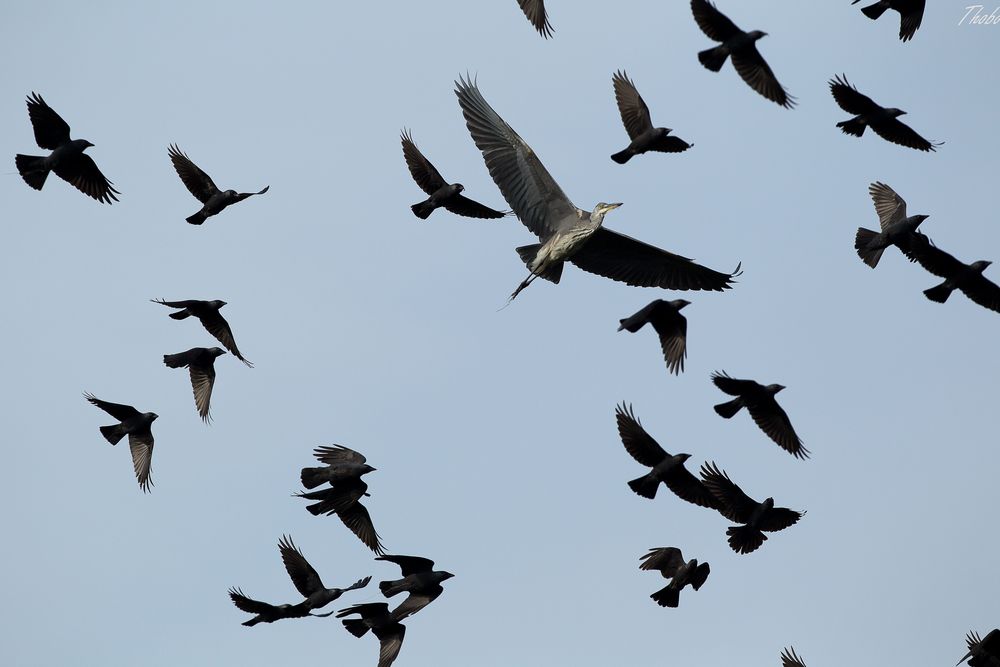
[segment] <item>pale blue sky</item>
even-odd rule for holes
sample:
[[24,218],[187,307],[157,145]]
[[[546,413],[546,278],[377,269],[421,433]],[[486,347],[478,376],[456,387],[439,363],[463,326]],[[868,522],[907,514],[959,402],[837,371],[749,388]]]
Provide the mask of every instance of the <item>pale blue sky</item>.
[[[396,576],[333,517],[313,518],[292,495],[314,446],[338,442],[364,452],[372,465],[370,511],[389,552],[427,556],[455,575],[438,601],[410,620],[397,666],[778,665],[781,648],[793,644],[810,666],[954,665],[968,629],[989,630],[1000,620],[996,567],[998,316],[956,294],[942,307],[920,294],[938,281],[890,249],[874,272],[853,251],[855,229],[877,226],[867,184],[880,179],[899,191],[935,242],[965,261],[1000,258],[994,182],[1000,145],[993,66],[1000,51],[1000,26],[958,26],[967,2],[932,2],[913,42],[900,44],[895,13],[873,23],[848,2],[720,1],[720,8],[744,29],[766,30],[759,48],[800,107],[785,111],[747,88],[728,64],[718,75],[703,69],[694,54],[711,45],[694,23],[687,2],[548,0],[555,39],[539,39],[512,0],[381,3],[10,3],[0,27],[3,152],[10,160],[0,184],[6,233],[0,270],[5,286],[3,402],[7,456],[0,483],[7,548],[1,553],[0,663],[7,665],[375,665],[377,642],[352,638],[332,617],[247,627],[225,594],[230,585],[272,603],[297,601],[276,549],[280,535],[290,533],[328,585],[346,585],[370,573],[376,581],[335,605],[381,600],[375,582]],[[398,142],[403,126],[443,175],[489,206],[505,207],[461,118],[452,82],[468,70],[486,98],[528,142],[577,205],[623,201],[606,225],[724,271],[744,262],[738,286],[722,295],[630,288],[568,267],[559,286],[538,281],[502,312],[496,310],[527,273],[512,248],[535,240],[517,221],[467,221],[440,210],[422,223],[407,208],[424,197],[407,173]],[[726,519],[666,494],[647,502],[625,486],[642,472],[616,437],[614,405],[624,399],[666,450],[718,462],[748,493],[809,514],[749,556],[736,556],[725,543]],[[55,177],[36,193],[16,176],[14,153],[37,153],[23,100],[33,90],[44,96],[123,195],[115,206],[99,205]],[[219,359],[210,428],[199,422],[185,372],[164,368],[161,355],[216,343],[196,322],[173,322],[151,297],[220,299],[251,370],[228,355]],[[725,422],[711,410],[723,397],[708,380],[713,369],[788,386],[779,398],[814,457],[798,462],[767,440],[744,414]],[[827,80],[840,73],[880,103],[905,109],[913,129],[945,144],[935,155],[841,134]],[[607,157],[627,144],[610,84],[614,70],[626,70],[651,108],[653,120],[696,146],[682,155],[645,155],[619,167]],[[109,446],[97,431],[109,418],[82,399],[82,392],[156,412],[152,494],[139,492],[126,448]],[[684,375],[668,376],[653,332],[616,333],[618,321],[658,297],[689,299],[689,354]],[[672,545],[712,565],[702,591],[684,590],[679,609],[660,609],[647,597],[665,582],[637,568],[647,548]],[[166,157],[173,141],[224,188],[269,190],[194,228],[183,221],[198,208]]]

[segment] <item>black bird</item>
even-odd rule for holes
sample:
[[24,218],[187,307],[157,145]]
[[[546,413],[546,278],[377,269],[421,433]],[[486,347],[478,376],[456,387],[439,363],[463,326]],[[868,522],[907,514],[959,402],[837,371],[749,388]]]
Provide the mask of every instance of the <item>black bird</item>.
[[301,482],[306,489],[313,489],[327,482],[333,484],[350,480],[357,480],[363,475],[376,470],[374,467],[366,464],[366,458],[358,452],[340,445],[321,446],[314,449],[314,457],[326,465],[324,467],[302,468],[301,473]]
[[230,598],[234,605],[242,611],[257,615],[241,624],[245,626],[250,627],[260,623],[272,623],[279,620],[290,618],[302,618],[307,616],[328,617],[335,612],[330,612],[323,614],[312,614],[306,603],[274,605],[249,598],[238,588],[230,588],[228,592]]
[[735,552],[742,554],[748,554],[758,549],[767,538],[762,531],[773,532],[779,531],[794,525],[805,513],[774,506],[774,499],[769,497],[762,503],[758,503],[745,494],[739,486],[732,482],[726,473],[712,463],[703,465],[700,472],[704,483],[721,504],[720,513],[731,521],[745,525],[731,527],[727,529],[728,543]]
[[613,74],[613,86],[621,118],[631,142],[625,149],[612,155],[611,159],[620,164],[625,164],[631,157],[651,151],[669,153],[682,152],[693,146],[675,136],[669,136],[672,130],[668,128],[653,128],[649,109],[633,83],[623,71]]
[[[911,39],[921,24],[925,7],[925,0],[879,0],[873,4],[862,8],[862,12],[872,20],[877,20],[887,10],[892,9],[899,13],[901,22],[899,36],[900,40],[905,42]],[[853,0],[852,4],[856,4],[862,0]]]
[[967,660],[970,667],[1000,667],[1000,629],[992,629],[985,638],[981,639],[978,633],[970,631],[967,635],[967,643],[968,651],[959,661],[956,666]]
[[520,7],[524,14],[539,33],[546,39],[552,37],[553,31],[544,6],[544,0],[517,0]]
[[506,200],[523,224],[543,242],[515,248],[531,273],[510,296],[511,301],[538,276],[558,284],[565,261],[570,261],[583,270],[635,286],[721,291],[730,288],[740,268],[733,274],[722,273],[697,264],[690,260],[602,227],[605,214],[619,207],[620,203],[598,203],[592,213],[578,208],[567,197],[542,164],[536,154],[484,99],[476,85],[462,78],[456,85],[456,91],[470,134],[483,155],[486,165]]
[[119,421],[119,424],[100,427],[100,432],[110,444],[115,445],[128,434],[130,451],[137,480],[143,492],[148,492],[153,483],[150,479],[151,457],[154,441],[150,425],[159,417],[153,412],[141,413],[131,406],[104,401],[87,392],[83,396],[92,404],[106,412]]
[[680,549],[673,547],[653,548],[642,557],[641,570],[656,570],[671,581],[667,586],[649,596],[661,606],[675,608],[679,605],[679,592],[689,583],[695,591],[699,590],[706,580],[710,572],[709,563],[698,563],[697,558],[686,562],[683,557]]
[[216,375],[214,367],[215,358],[226,353],[220,348],[199,348],[195,347],[181,353],[164,355],[163,360],[165,365],[171,368],[187,367],[189,370],[196,407],[203,421],[208,424],[211,420],[210,401]]
[[230,325],[223,317],[219,311],[227,303],[221,300],[205,301],[196,300],[168,301],[160,299],[151,299],[152,302],[180,310],[169,315],[172,319],[181,320],[193,316],[200,320],[205,329],[223,344],[225,348],[249,367],[253,367],[253,364],[242,356],[237,347]]
[[752,380],[735,379],[723,372],[714,372],[711,377],[714,384],[724,392],[737,398],[713,407],[720,416],[730,419],[745,406],[751,417],[760,429],[777,444],[797,458],[808,458],[809,452],[795,432],[786,413],[777,403],[774,396],[786,387],[779,384],[762,385]]
[[290,536],[283,536],[279,543],[279,548],[285,568],[297,590],[305,599],[303,603],[310,610],[319,609],[336,600],[348,591],[364,588],[371,580],[370,576],[361,579],[345,588],[326,588],[315,569],[309,564],[299,548],[295,546]]
[[387,603],[366,603],[352,606],[337,613],[337,618],[342,618],[355,614],[359,614],[361,619],[346,619],[342,621],[346,629],[356,637],[362,637],[370,630],[380,641],[380,652],[377,667],[389,667],[398,656],[405,633],[405,627],[389,612]]
[[686,354],[686,342],[687,320],[679,311],[691,303],[682,299],[667,301],[658,298],[630,317],[620,320],[618,331],[625,330],[635,333],[647,323],[651,324],[658,336],[669,372],[676,374],[684,370],[684,361]]
[[927,298],[938,303],[945,303],[956,288],[976,303],[995,312],[1000,312],[1000,287],[982,275],[984,270],[991,265],[992,261],[980,260],[968,265],[960,261],[950,254],[934,246],[924,234],[916,233],[911,243],[908,256],[934,275],[945,279],[941,284],[923,291]]
[[876,232],[862,227],[858,228],[855,241],[855,248],[860,258],[872,268],[876,267],[885,248],[891,245],[896,245],[905,253],[909,251],[913,243],[914,235],[919,225],[929,216],[923,215],[907,216],[906,203],[892,188],[882,182],[875,182],[870,185],[869,190],[879,219],[881,232]]
[[409,592],[408,596],[392,613],[392,618],[399,621],[419,611],[435,600],[443,591],[441,583],[455,575],[445,571],[434,571],[434,562],[426,558],[396,555],[384,555],[375,559],[391,562],[400,566],[403,578],[398,580],[384,581],[379,583],[380,590],[386,597],[390,598],[402,592]]
[[632,412],[631,405],[627,408],[623,404],[616,407],[616,419],[620,438],[628,453],[639,463],[652,468],[649,473],[628,483],[630,488],[640,496],[651,499],[655,498],[660,482],[664,483],[675,495],[688,502],[704,507],[719,509],[719,503],[712,493],[683,464],[692,456],[686,453],[670,455],[646,432]]
[[898,120],[898,116],[908,113],[897,108],[883,108],[868,97],[860,92],[841,75],[829,81],[831,92],[838,105],[845,111],[856,116],[850,120],[838,122],[837,126],[846,134],[858,137],[863,136],[866,127],[870,127],[877,135],[892,143],[922,151],[936,151],[936,147],[943,144],[931,142],[923,138],[907,125]]
[[415,216],[426,220],[436,208],[442,207],[458,215],[475,218],[488,219],[502,218],[508,213],[489,208],[460,194],[465,188],[459,183],[449,184],[419,150],[414,143],[408,131],[404,130],[401,136],[402,150],[411,176],[421,189],[430,196],[424,201],[410,206]]
[[70,139],[70,126],[36,93],[32,92],[27,99],[27,106],[37,145],[41,148],[53,151],[47,156],[33,156],[17,154],[15,160],[18,171],[28,186],[41,191],[50,171],[97,201],[109,204],[119,199],[114,195],[120,194],[100,171],[91,157],[82,152],[95,145],[84,139]]
[[384,555],[384,548],[374,527],[368,510],[360,503],[360,498],[371,495],[367,493],[368,485],[359,478],[336,483],[332,487],[311,492],[295,494],[297,497],[317,501],[306,508],[313,516],[336,514],[347,527],[369,548],[378,555]]
[[691,8],[695,19],[699,27],[709,38],[722,43],[718,46],[699,52],[698,59],[708,69],[714,72],[720,71],[727,58],[731,56],[734,67],[743,80],[758,93],[781,106],[789,109],[795,106],[795,98],[787,93],[755,46],[756,41],[768,34],[757,29],[748,33],[740,29],[708,0],[691,0]]
[[805,664],[792,647],[784,649],[781,655],[782,663],[782,667],[806,667]]
[[202,210],[186,218],[187,222],[194,225],[200,225],[209,217],[216,215],[232,204],[239,202],[251,196],[263,194],[268,191],[269,185],[255,193],[239,193],[231,189],[222,192],[209,176],[189,159],[176,145],[172,144],[167,150],[175,169],[184,184],[193,196],[203,204]]

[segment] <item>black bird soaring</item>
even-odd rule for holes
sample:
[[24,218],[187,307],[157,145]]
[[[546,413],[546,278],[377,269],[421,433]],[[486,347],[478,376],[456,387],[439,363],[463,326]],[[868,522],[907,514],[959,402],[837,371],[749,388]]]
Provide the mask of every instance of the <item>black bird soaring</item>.
[[602,227],[604,215],[622,204],[599,203],[591,213],[578,208],[569,200],[529,146],[487,103],[474,83],[461,78],[456,84],[456,93],[472,138],[483,154],[486,165],[506,200],[523,224],[543,242],[515,249],[531,272],[510,297],[514,298],[538,276],[558,284],[565,261],[570,261],[583,270],[631,285],[686,290],[724,290],[730,288],[735,275],[718,272],[695,263],[690,260]]
[[682,152],[693,146],[675,136],[670,136],[671,128],[653,127],[649,110],[634,84],[624,72],[618,71],[613,76],[613,86],[621,118],[631,142],[625,149],[612,155],[611,160],[624,165],[631,157],[651,151],[669,153]]
[[356,637],[363,637],[370,629],[380,641],[380,652],[377,667],[389,667],[398,656],[405,633],[405,627],[389,612],[387,603],[366,603],[352,606],[337,613],[337,618],[342,618],[355,614],[359,614],[361,619],[346,619],[342,621],[345,628]]
[[651,324],[658,336],[669,372],[676,374],[684,370],[684,361],[686,354],[686,342],[687,320],[679,311],[691,303],[682,299],[667,301],[657,299],[652,302],[628,318],[621,319],[618,331],[626,330],[634,334],[647,323]]
[[791,647],[784,649],[781,655],[782,663],[782,667],[806,667],[805,663],[802,660],[795,652],[794,648]]
[[708,69],[714,72],[720,71],[727,58],[731,56],[734,67],[743,80],[759,94],[783,107],[790,109],[796,105],[795,98],[788,94],[776,78],[772,70],[757,50],[755,42],[768,34],[759,30],[744,32],[707,0],[691,0],[691,7],[695,20],[702,31],[711,39],[722,43],[718,46],[699,52],[698,57],[701,63]]
[[[899,39],[904,42],[910,40],[919,28],[921,24],[925,7],[925,0],[879,0],[875,3],[862,8],[862,12],[872,20],[877,20],[887,10],[891,9],[897,11],[900,15],[900,26]],[[852,4],[856,4],[862,0],[853,0]]]
[[968,265],[960,261],[950,254],[934,246],[925,235],[916,232],[907,255],[932,274],[945,279],[941,284],[923,291],[927,298],[938,303],[945,303],[956,288],[976,303],[995,312],[1000,312],[1000,287],[982,275],[984,270],[993,262],[986,260],[980,260]]
[[664,483],[675,495],[688,502],[704,507],[719,509],[719,502],[711,492],[683,464],[692,456],[686,453],[670,455],[646,432],[632,412],[631,406],[627,407],[623,404],[616,407],[616,419],[620,438],[628,453],[639,463],[652,468],[649,473],[628,483],[631,489],[640,496],[651,499],[655,498],[660,482]]
[[805,513],[774,506],[774,499],[769,497],[762,503],[758,503],[745,494],[739,486],[732,482],[726,473],[713,464],[703,464],[700,472],[704,483],[721,504],[720,513],[731,521],[745,525],[730,527],[727,531],[729,545],[737,553],[748,554],[758,549],[767,538],[762,531],[773,532],[779,531],[794,525]]
[[120,194],[100,171],[91,157],[82,152],[95,145],[84,139],[70,139],[70,126],[36,93],[32,92],[27,99],[27,106],[37,145],[41,148],[53,151],[47,156],[33,156],[17,154],[15,160],[18,171],[27,184],[37,190],[41,190],[50,171],[97,201],[109,204],[119,199],[114,195]]
[[858,137],[863,136],[866,127],[870,127],[877,135],[892,143],[922,151],[936,151],[936,147],[943,144],[926,140],[907,125],[898,120],[898,117],[907,113],[897,108],[884,108],[859,91],[847,81],[845,76],[841,75],[829,81],[831,93],[838,105],[845,111],[856,116],[850,120],[838,122],[837,126],[846,134]]
[[308,489],[313,489],[327,482],[333,484],[358,479],[363,475],[376,470],[374,467],[366,464],[366,458],[358,452],[340,445],[321,446],[314,449],[314,457],[326,466],[322,467],[303,468],[300,475],[303,486]]
[[472,218],[491,219],[503,218],[508,213],[489,208],[460,194],[465,189],[461,183],[449,184],[415,145],[408,131],[404,130],[401,135],[401,142],[404,157],[412,178],[429,197],[424,201],[410,206],[415,216],[426,220],[436,208],[442,207],[458,215]]
[[205,301],[196,300],[168,301],[160,299],[151,299],[152,302],[180,310],[169,315],[172,319],[181,320],[193,316],[200,320],[205,329],[223,344],[225,348],[249,367],[253,367],[253,364],[242,356],[237,347],[230,325],[223,317],[219,311],[227,303],[221,300]]
[[730,401],[714,406],[715,411],[721,416],[727,419],[731,418],[745,406],[751,417],[760,429],[777,444],[797,458],[808,458],[809,452],[795,432],[786,413],[775,400],[774,395],[786,388],[779,384],[762,385],[752,380],[735,379],[723,372],[714,372],[711,377],[714,384],[725,393],[737,397]]
[[210,401],[216,375],[214,367],[214,362],[217,357],[226,353],[216,346],[212,348],[192,348],[182,353],[164,355],[163,360],[165,365],[171,368],[187,367],[189,371],[196,407],[203,421],[208,424],[211,420]]
[[295,494],[297,497],[317,501],[306,508],[314,517],[323,514],[336,514],[347,527],[370,549],[378,555],[384,555],[384,548],[374,527],[368,510],[361,504],[360,499],[365,496],[370,496],[367,492],[368,486],[362,479],[353,479],[336,483],[331,487],[312,492]]
[[539,33],[546,39],[552,37],[553,31],[544,6],[544,0],[517,0],[520,7],[527,18]]
[[709,563],[698,563],[697,558],[685,562],[680,549],[673,547],[653,548],[642,557],[641,570],[656,570],[671,581],[667,586],[653,593],[650,597],[661,606],[675,608],[679,605],[679,592],[689,583],[695,591],[699,590],[706,580],[710,572]]
[[896,245],[905,253],[909,251],[914,241],[914,234],[921,223],[929,216],[925,215],[907,216],[906,203],[892,188],[882,182],[875,182],[870,185],[869,190],[880,224],[880,233],[862,227],[858,228],[855,241],[855,248],[860,258],[872,268],[876,267],[885,248],[891,245]]
[[970,667],[1000,667],[1000,629],[992,629],[985,638],[981,639],[978,633],[970,631],[966,636],[968,651],[959,661],[956,666],[967,660]]
[[230,588],[228,592],[230,598],[234,605],[242,611],[256,615],[241,624],[250,628],[259,623],[272,623],[279,620],[290,618],[302,618],[307,616],[328,617],[335,612],[330,612],[323,614],[312,614],[305,603],[275,605],[252,599],[245,595],[240,588]]
[[168,153],[175,169],[184,184],[193,196],[203,204],[202,210],[186,218],[187,222],[194,225],[200,225],[209,217],[216,215],[232,204],[239,202],[251,196],[263,194],[268,191],[269,185],[256,193],[239,193],[231,189],[222,192],[210,177],[187,157],[176,145],[172,144],[168,149]]
[[115,445],[128,434],[130,451],[137,480],[143,492],[149,492],[149,487],[153,485],[150,478],[151,458],[154,442],[150,426],[159,416],[153,412],[141,413],[131,406],[104,401],[87,392],[83,396],[92,404],[119,420],[120,424],[100,427],[100,432],[110,444]]
[[391,562],[401,566],[402,578],[398,580],[384,581],[379,583],[380,590],[386,597],[390,598],[402,592],[409,592],[408,596],[392,613],[392,618],[399,621],[419,611],[435,600],[443,591],[441,583],[455,575],[445,571],[434,571],[434,561],[425,558],[399,555],[384,555],[375,559]]
[[345,588],[326,588],[315,569],[310,565],[302,553],[289,536],[283,536],[279,543],[279,548],[284,565],[288,574],[296,588],[305,599],[301,604],[312,610],[319,609],[336,600],[348,591],[364,588],[371,580],[370,576],[361,579]]

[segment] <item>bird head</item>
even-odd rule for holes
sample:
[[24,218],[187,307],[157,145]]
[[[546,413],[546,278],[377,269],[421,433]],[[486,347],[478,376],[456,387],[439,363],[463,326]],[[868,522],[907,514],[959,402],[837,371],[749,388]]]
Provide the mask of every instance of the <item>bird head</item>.
[[460,193],[464,191],[464,189],[465,189],[463,185],[459,183],[455,183],[454,185],[456,193]]
[[155,413],[147,413],[149,416],[149,420],[150,422],[155,421],[158,417],[159,416]]
[[980,273],[992,264],[992,262],[987,260],[980,260],[975,262],[971,265],[971,269],[972,268]]
[[609,204],[604,202],[600,202],[595,207],[591,216],[591,222],[597,224],[601,223],[606,213],[619,207],[623,204],[621,203],[613,203]]
[[925,220],[930,216],[928,215],[921,214],[913,216],[914,222],[914,226],[913,224],[914,230],[918,226]]
[[367,464],[363,464],[361,467],[362,472],[359,474],[366,474],[370,472],[372,472],[376,470],[377,469]]
[[224,192],[224,193],[227,198],[231,198],[236,197],[238,193],[234,190],[230,189]]
[[453,577],[456,576],[446,571],[441,571],[437,573],[439,581],[443,581]]
[[216,309],[219,309],[227,305],[227,302],[220,300],[212,300],[209,305]]
[[687,460],[691,458],[692,455],[687,453],[679,453],[677,456],[680,460],[682,463],[687,461]]
[[86,140],[83,140],[83,144],[85,148],[94,146],[94,144]]
[[767,33],[759,30],[755,30],[746,34],[754,41],[756,41],[763,37],[767,36]]
[[671,306],[677,310],[681,310],[692,302],[682,299],[678,299],[669,302]]
[[222,355],[226,353],[224,350],[218,347],[214,347],[209,349],[209,351],[212,355],[213,357],[217,357]]
[[898,117],[902,115],[906,115],[908,113],[898,108],[891,108],[887,110],[891,117]]
[[771,384],[766,387],[767,391],[773,395],[778,393],[787,387],[779,384]]
[[768,497],[763,501],[762,505],[767,509],[772,509],[774,506],[774,501],[772,497]]

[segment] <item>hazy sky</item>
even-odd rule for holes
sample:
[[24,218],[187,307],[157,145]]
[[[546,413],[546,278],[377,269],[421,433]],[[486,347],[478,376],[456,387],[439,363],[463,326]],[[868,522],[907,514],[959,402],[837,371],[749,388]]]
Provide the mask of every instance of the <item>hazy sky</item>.
[[[4,359],[1,386],[7,456],[0,477],[6,548],[0,551],[0,663],[7,665],[375,665],[377,641],[353,638],[333,618],[292,620],[248,629],[225,593],[231,585],[271,603],[299,601],[278,557],[277,539],[290,533],[328,585],[344,586],[369,573],[375,581],[330,606],[382,600],[375,582],[399,576],[397,567],[379,561],[334,517],[312,517],[292,495],[316,445],[339,443],[365,452],[371,465],[369,510],[389,552],[425,556],[456,575],[436,603],[410,619],[398,666],[778,665],[781,647],[793,645],[810,666],[952,665],[964,651],[964,633],[1000,625],[997,567],[999,317],[957,294],[940,306],[920,292],[940,282],[890,248],[874,272],[853,251],[855,228],[878,226],[867,185],[880,179],[899,191],[935,242],[964,261],[1000,258],[995,182],[1000,143],[996,117],[1000,26],[958,25],[969,2],[933,1],[913,42],[899,43],[896,13],[872,23],[846,0],[819,3],[719,0],[720,7],[743,29],[769,32],[758,47],[800,106],[786,111],[751,91],[728,64],[717,75],[702,68],[694,54],[712,45],[696,26],[687,2],[548,0],[555,39],[541,40],[511,0],[380,3],[179,2],[8,2],[0,28],[3,215]],[[407,172],[398,140],[404,126],[440,172],[487,206],[506,207],[466,129],[452,83],[466,71],[477,77],[484,97],[528,142],[577,206],[622,200],[607,226],[725,271],[744,263],[739,283],[728,293],[680,293],[627,287],[568,266],[558,287],[539,280],[504,311],[496,311],[527,272],[512,248],[536,241],[517,220],[470,221],[440,210],[423,223],[408,208],[424,197]],[[809,513],[745,557],[728,549],[723,517],[662,492],[654,502],[635,496],[625,483],[643,473],[617,439],[613,407],[625,400],[665,450],[692,453],[689,468],[713,459],[752,496]],[[114,206],[99,205],[54,176],[36,193],[14,171],[14,153],[38,154],[23,100],[33,90],[44,96],[123,195]],[[211,427],[198,420],[186,371],[165,368],[161,355],[216,343],[195,321],[172,321],[152,299],[220,299],[251,370],[227,354],[218,360]],[[779,397],[813,457],[803,463],[774,446],[744,414],[725,422],[711,408],[725,398],[708,380],[713,369],[788,386]],[[932,155],[842,133],[827,81],[841,73],[876,101],[905,109],[916,132],[947,143]],[[682,155],[641,155],[622,167],[608,158],[627,144],[610,83],[615,69],[629,72],[655,120],[696,146]],[[97,431],[110,418],[83,400],[82,392],[156,412],[152,494],[140,493],[125,444],[112,448]],[[689,298],[689,354],[684,375],[668,376],[654,332],[617,333],[618,321],[656,298]],[[662,609],[647,597],[665,581],[638,568],[640,555],[655,546],[676,546],[713,567],[702,591],[684,590],[679,609]],[[223,188],[271,191],[232,207],[199,228],[183,221],[199,207],[175,174],[166,153],[174,141]]]

